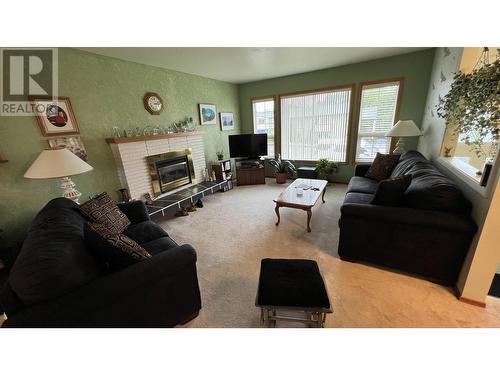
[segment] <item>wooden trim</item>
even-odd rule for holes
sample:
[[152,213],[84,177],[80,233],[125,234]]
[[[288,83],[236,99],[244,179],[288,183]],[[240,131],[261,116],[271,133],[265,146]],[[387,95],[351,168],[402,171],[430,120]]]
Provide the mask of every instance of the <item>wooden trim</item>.
[[313,94],[319,92],[328,92],[341,90],[347,88],[351,88],[356,85],[354,83],[352,84],[346,84],[342,85],[325,87],[321,88],[305,90],[293,92],[284,93],[280,93],[278,96],[279,100],[282,97],[287,97],[298,96],[308,94]]
[[114,144],[129,143],[141,141],[154,140],[173,138],[181,137],[185,137],[201,135],[205,133],[202,131],[194,131],[192,132],[184,132],[164,134],[154,135],[149,135],[130,137],[116,137],[106,138],[106,142],[109,144]]
[[486,307],[486,304],[487,303],[478,301],[463,297],[459,297],[459,301],[472,305],[484,308]]
[[[354,101],[355,92],[356,88],[356,84],[352,84],[348,84],[330,87],[320,88],[316,89],[299,91],[292,93],[277,94],[277,100],[278,106],[274,105],[279,109],[277,113],[279,134],[279,141],[275,142],[279,145],[280,152],[281,150],[281,107],[280,105],[282,97],[298,96],[306,94],[313,94],[319,92],[327,92],[338,91],[344,89],[351,89],[349,108],[348,124],[347,129],[346,139],[347,141],[345,157],[345,161],[341,162],[334,162],[340,165],[347,164],[349,163],[349,156],[351,152],[351,143],[350,139],[351,135],[351,129],[353,125]],[[275,129],[275,140],[278,138]],[[314,162],[312,161],[303,161],[306,162]],[[294,158],[289,160],[295,160]],[[276,144],[275,147],[276,150]]]
[[[356,159],[356,153],[358,140],[359,126],[360,113],[361,107],[361,102],[363,87],[366,86],[395,82],[399,82],[399,86],[394,122],[394,126],[400,118],[400,112],[401,106],[404,87],[404,83],[405,77],[396,77],[394,78],[382,79],[380,80],[366,81],[359,83],[359,86],[357,100],[357,107],[354,130],[354,137],[353,141],[354,147],[353,146],[354,151],[351,157],[352,164],[359,163]],[[394,149],[396,141],[392,137],[389,148],[389,152],[392,152]],[[359,162],[362,163],[368,163],[366,162]]]

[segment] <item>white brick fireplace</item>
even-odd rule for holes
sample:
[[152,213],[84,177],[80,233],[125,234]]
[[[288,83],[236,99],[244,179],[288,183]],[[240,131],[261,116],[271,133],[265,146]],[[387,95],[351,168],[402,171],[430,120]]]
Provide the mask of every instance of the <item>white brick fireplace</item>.
[[111,148],[117,167],[118,175],[122,188],[127,188],[132,199],[141,199],[144,194],[148,193],[153,197],[154,195],[146,157],[164,153],[187,149],[191,149],[194,171],[193,185],[202,181],[202,172],[206,168],[206,164],[203,141],[203,132],[186,132],[152,136],[146,136],[126,138],[110,138],[106,139]]

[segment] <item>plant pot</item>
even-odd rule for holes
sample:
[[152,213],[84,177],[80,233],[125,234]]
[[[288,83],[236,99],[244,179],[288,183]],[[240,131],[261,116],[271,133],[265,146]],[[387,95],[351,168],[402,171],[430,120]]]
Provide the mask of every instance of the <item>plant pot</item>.
[[283,184],[287,182],[287,173],[280,173],[276,172],[275,177],[276,175],[276,183],[281,184]]

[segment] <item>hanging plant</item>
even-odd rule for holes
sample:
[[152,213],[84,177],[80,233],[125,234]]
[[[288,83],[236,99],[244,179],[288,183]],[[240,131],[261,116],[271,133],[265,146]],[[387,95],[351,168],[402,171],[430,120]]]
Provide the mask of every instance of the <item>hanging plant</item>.
[[[478,157],[491,156],[496,150],[500,135],[500,60],[497,53],[497,59],[492,63],[487,62],[488,49],[484,48],[483,57],[484,61],[479,68],[474,68],[472,72],[467,74],[460,72],[456,73],[450,91],[442,98],[437,106],[438,117],[445,118],[447,127],[453,127],[455,134],[459,134],[461,139],[475,152]],[[482,146],[487,142],[493,145],[490,150],[485,151]]]

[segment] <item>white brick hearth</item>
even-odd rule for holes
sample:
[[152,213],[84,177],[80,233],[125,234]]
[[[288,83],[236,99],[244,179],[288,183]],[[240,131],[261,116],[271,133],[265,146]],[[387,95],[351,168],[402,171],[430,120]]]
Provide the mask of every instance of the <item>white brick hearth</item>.
[[203,142],[203,136],[201,132],[186,133],[158,136],[141,137],[133,138],[112,138],[106,139],[110,146],[117,165],[118,175],[122,188],[127,188],[132,199],[141,199],[145,193],[150,193],[152,197],[154,196],[149,173],[146,157],[163,153],[187,149],[191,149],[195,176],[194,175],[193,184],[198,183],[202,181],[202,172],[206,167],[206,163]]

